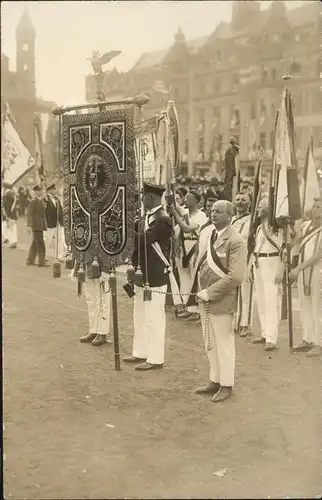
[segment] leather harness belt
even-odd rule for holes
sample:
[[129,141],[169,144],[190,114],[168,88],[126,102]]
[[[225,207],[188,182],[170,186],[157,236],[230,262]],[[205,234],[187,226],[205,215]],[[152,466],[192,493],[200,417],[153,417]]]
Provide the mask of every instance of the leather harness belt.
[[254,251],[254,254],[256,258],[265,257],[265,258],[268,257],[278,257],[280,254],[278,252],[268,253],[255,253]]

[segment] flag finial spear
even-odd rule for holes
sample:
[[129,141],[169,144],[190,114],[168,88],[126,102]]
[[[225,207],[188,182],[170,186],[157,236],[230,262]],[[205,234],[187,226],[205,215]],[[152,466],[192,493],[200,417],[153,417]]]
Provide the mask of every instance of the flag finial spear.
[[285,89],[287,88],[288,82],[292,77],[291,76],[288,71],[282,78],[284,80],[285,84]]

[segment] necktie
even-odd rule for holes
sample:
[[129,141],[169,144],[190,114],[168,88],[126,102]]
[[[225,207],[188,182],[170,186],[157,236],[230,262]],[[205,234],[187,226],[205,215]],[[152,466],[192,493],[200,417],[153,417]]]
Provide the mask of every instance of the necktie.
[[214,244],[218,237],[218,232],[216,228],[212,231],[211,238],[211,243]]

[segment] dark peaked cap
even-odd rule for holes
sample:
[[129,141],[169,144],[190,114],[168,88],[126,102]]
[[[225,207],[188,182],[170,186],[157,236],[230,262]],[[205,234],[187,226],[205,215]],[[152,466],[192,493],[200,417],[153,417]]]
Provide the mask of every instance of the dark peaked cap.
[[160,185],[152,184],[153,183],[144,182],[143,186],[143,190],[145,194],[153,194],[162,197],[163,192],[165,191],[165,187]]
[[56,189],[56,186],[54,182],[52,185],[51,183],[51,185],[47,187],[47,191],[49,191],[53,189]]
[[41,186],[37,185],[36,184],[33,188],[33,191],[41,191]]

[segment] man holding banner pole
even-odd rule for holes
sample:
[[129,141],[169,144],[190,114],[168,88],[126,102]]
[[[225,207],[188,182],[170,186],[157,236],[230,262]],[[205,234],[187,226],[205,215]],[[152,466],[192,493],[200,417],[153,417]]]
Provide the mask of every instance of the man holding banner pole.
[[321,313],[321,299],[320,278],[322,258],[322,199],[316,198],[312,210],[312,219],[308,221],[303,222],[298,233],[297,238],[300,242],[299,253],[299,262],[296,268],[292,269],[290,273],[290,279],[293,281],[298,280],[298,288],[300,308],[300,319],[303,333],[302,342],[293,348],[293,352],[306,352],[308,357],[319,356],[322,352],[322,336]]
[[285,82],[285,88],[283,92],[281,104],[276,123],[272,178],[274,181],[273,186],[274,196],[269,208],[269,218],[273,226],[283,227],[283,252],[285,260],[285,274],[286,284],[287,306],[288,331],[289,335],[289,346],[292,352],[293,346],[293,325],[291,276],[291,252],[292,228],[296,220],[300,219],[302,215],[299,184],[299,176],[295,151],[295,139],[294,120],[291,95],[287,87],[287,82],[291,77],[287,75],[282,78]]

